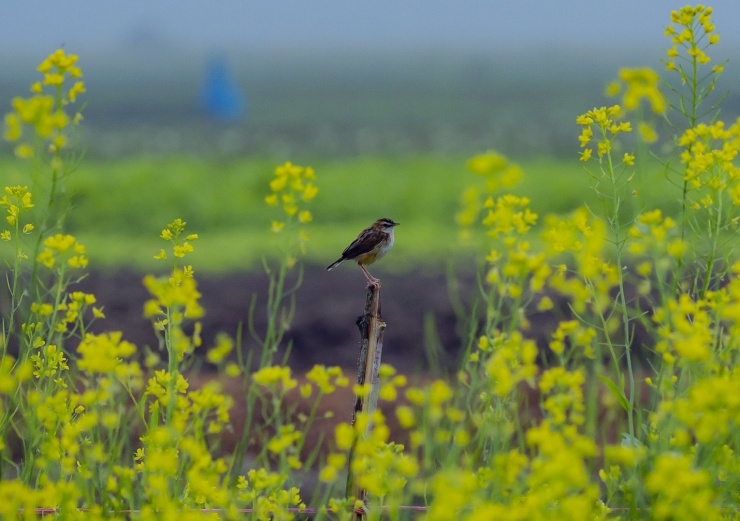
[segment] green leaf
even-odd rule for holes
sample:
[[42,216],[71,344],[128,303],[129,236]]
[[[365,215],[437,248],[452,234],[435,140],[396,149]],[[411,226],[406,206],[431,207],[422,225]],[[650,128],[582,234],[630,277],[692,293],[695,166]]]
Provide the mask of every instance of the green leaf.
[[608,378],[602,375],[597,375],[600,380],[605,384],[611,393],[617,400],[624,410],[629,412],[631,408],[630,404],[621,388],[620,388],[612,381]]
[[621,446],[624,447],[634,448],[642,446],[642,443],[636,438],[628,433],[624,432],[626,433],[622,433],[621,442]]

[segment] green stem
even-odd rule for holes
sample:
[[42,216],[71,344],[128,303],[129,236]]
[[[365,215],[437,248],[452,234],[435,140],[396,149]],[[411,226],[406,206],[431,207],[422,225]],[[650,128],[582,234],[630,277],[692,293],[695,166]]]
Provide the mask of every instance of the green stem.
[[[690,93],[691,95],[690,114],[684,114],[688,119],[689,128],[693,128],[696,126],[698,106],[700,102],[698,88],[698,62],[696,56],[692,56],[691,63]],[[684,241],[686,236],[687,214],[687,210],[689,187],[685,174],[684,179],[682,193],[681,216],[681,240]],[[677,273],[680,274],[683,266],[683,254],[678,260]],[[695,49],[696,45],[694,37],[694,32],[692,29],[691,34],[690,47]],[[674,284],[674,294],[680,282],[681,276],[676,276]],[[691,153],[692,146],[688,146],[687,152]]]
[[[721,228],[722,218],[722,210],[723,194],[721,189],[715,194],[717,201],[717,206],[713,221],[713,229],[710,229],[711,239],[710,251],[708,257],[705,270],[705,277],[702,287],[701,298],[705,298],[710,286],[714,264],[717,258],[717,253],[719,245],[719,236]],[[711,208],[710,211],[710,223],[712,222],[711,215]]]
[[285,261],[280,263],[277,275],[270,277],[270,284],[268,292],[268,299],[267,308],[268,312],[267,321],[267,328],[264,337],[262,354],[260,363],[260,367],[264,367],[272,364],[274,355],[277,350],[277,346],[280,340],[281,334],[278,327],[279,315],[283,298],[283,291],[288,269]]
[[[612,231],[616,248],[616,262],[618,278],[618,303],[621,310],[622,325],[624,340],[625,355],[629,380],[629,398],[628,427],[631,438],[635,439],[634,413],[635,405],[635,381],[632,357],[629,310],[626,301],[624,275],[621,255],[624,239],[621,235],[620,202],[611,151],[606,154],[607,160],[607,175],[610,181],[612,192],[611,198],[612,202],[611,217]],[[602,128],[602,138],[607,141],[606,129]]]
[[18,284],[21,266],[20,257],[21,252],[20,239],[20,220],[16,218],[15,231],[15,254],[13,270],[13,279],[10,292],[11,301],[7,326],[3,331],[2,359],[6,356],[9,341],[15,329],[15,315],[20,302],[18,298]]
[[[65,271],[64,264],[61,264],[58,276],[58,280],[56,286],[56,292],[54,298],[53,312],[49,324],[49,329],[46,343],[50,344],[54,342],[54,335],[56,332],[56,326],[58,321],[59,309],[66,286],[65,279]],[[61,339],[61,333],[57,335],[59,346],[62,350]]]
[[168,399],[165,424],[169,426],[173,418],[176,399],[176,390],[178,371],[178,355],[175,348],[173,340],[173,331],[171,321],[172,314],[168,308],[168,320],[166,334],[166,340],[168,356],[168,371],[170,378],[168,386],[169,401]]

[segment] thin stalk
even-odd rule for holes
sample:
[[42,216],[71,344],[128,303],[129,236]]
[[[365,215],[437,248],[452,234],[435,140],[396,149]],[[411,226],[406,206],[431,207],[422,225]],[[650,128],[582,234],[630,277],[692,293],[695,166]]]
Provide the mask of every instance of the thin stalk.
[[20,305],[20,301],[17,296],[18,292],[18,285],[21,265],[20,260],[20,220],[16,218],[15,229],[15,255],[13,271],[13,281],[9,288],[11,300],[9,316],[7,324],[7,329],[4,327],[3,336],[2,357],[4,358],[6,354],[10,339],[15,329],[15,315],[17,310]]
[[168,306],[166,314],[166,318],[167,322],[165,332],[165,342],[168,355],[168,370],[169,376],[168,389],[169,399],[167,405],[165,424],[169,426],[171,422],[174,412],[174,408],[176,400],[175,391],[176,393],[176,381],[178,365],[177,355],[173,341],[172,313]]
[[[630,321],[626,299],[624,276],[622,261],[622,247],[625,239],[621,237],[620,202],[611,151],[605,155],[607,159],[607,169],[606,173],[610,181],[612,192],[611,196],[612,202],[611,217],[612,231],[616,248],[616,260],[618,279],[618,303],[621,310],[622,326],[624,338],[625,358],[626,358],[629,381],[629,395],[628,427],[631,438],[635,439],[634,413],[635,397],[635,382],[631,348]],[[602,129],[603,140],[607,140],[606,129]]]
[[[57,318],[59,314],[59,310],[66,285],[64,278],[65,278],[65,274],[64,263],[59,272],[57,285],[56,286],[56,292],[54,298],[54,304],[53,311],[49,325],[49,331],[46,343],[50,344],[54,342],[53,337],[56,331]],[[61,333],[59,333],[59,347],[61,350]]]
[[[700,102],[698,90],[698,62],[696,56],[692,56],[691,63],[691,67],[692,71],[689,84],[691,97],[690,114],[684,112],[684,116],[688,117],[689,128],[694,128],[696,124],[698,105]],[[688,181],[685,175],[682,190],[681,217],[681,240],[684,241],[686,236],[687,218],[687,209],[689,188]],[[683,266],[683,256],[679,256],[678,262],[677,273],[680,273]],[[676,277],[674,284],[674,293],[676,292],[681,277]],[[695,46],[694,33],[692,30],[690,43],[692,47]],[[691,152],[692,144],[687,148],[687,152]],[[685,105],[681,103],[682,108]]]
[[272,362],[272,358],[277,349],[277,345],[279,341],[280,337],[277,326],[283,295],[284,284],[288,269],[285,262],[281,262],[276,276],[270,278],[270,283],[268,291],[268,299],[267,308],[268,312],[267,321],[267,329],[264,336],[262,354],[260,362],[260,367],[264,367]]
[[712,277],[713,267],[717,257],[717,253],[719,245],[719,237],[722,221],[722,209],[723,195],[720,189],[716,195],[717,203],[716,213],[713,220],[714,228],[710,229],[711,239],[710,251],[709,253],[705,270],[705,277],[702,287],[701,298],[705,297],[709,289]]

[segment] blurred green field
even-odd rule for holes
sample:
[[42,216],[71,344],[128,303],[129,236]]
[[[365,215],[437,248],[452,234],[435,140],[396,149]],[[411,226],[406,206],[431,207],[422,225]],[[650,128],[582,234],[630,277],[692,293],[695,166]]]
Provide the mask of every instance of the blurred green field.
[[[248,116],[232,126],[215,124],[204,116],[198,103],[205,61],[180,52],[157,56],[170,65],[166,69],[124,56],[87,55],[80,57],[88,90],[79,146],[88,151],[69,181],[72,210],[65,225],[87,245],[93,268],[133,267],[148,270],[160,268],[152,257],[164,245],[158,237],[163,226],[180,216],[200,237],[192,261],[201,271],[257,270],[263,257],[276,251],[268,226],[279,215],[263,203],[274,167],[288,160],[316,168],[320,193],[311,208],[315,218],[307,259],[323,266],[332,261],[362,228],[384,215],[402,223],[392,258],[384,270],[443,265],[448,257],[467,254],[458,242],[455,219],[463,189],[480,179],[464,167],[470,155],[490,147],[520,163],[525,175],[516,193],[528,195],[537,214],[565,213],[582,204],[598,204],[578,157],[576,114],[604,103],[603,88],[625,63],[622,55],[561,52],[557,61],[534,53],[416,53],[399,55],[338,53],[327,56],[308,53],[280,54],[233,54],[234,76],[248,97]],[[667,182],[658,163],[645,163],[646,154],[638,154],[638,174],[632,183],[640,197],[628,202],[638,208],[658,206],[671,212],[679,195]],[[0,59],[10,73],[0,80],[0,102],[5,107],[35,79],[37,57],[12,55]],[[28,166],[12,158],[11,144],[0,143],[1,171],[6,184],[28,184]],[[727,97],[723,109],[737,114],[738,97]],[[636,60],[656,61],[663,51]]]
[[[274,169],[282,160],[250,158],[223,160],[179,156],[166,158],[140,158],[109,161],[83,160],[69,179],[73,208],[68,217],[68,229],[86,243],[93,268],[116,268],[159,269],[153,255],[166,245],[158,236],[161,229],[178,216],[188,222],[188,230],[200,235],[192,261],[201,271],[216,272],[257,269],[263,257],[273,255],[277,246],[269,229],[271,220],[280,217],[278,209],[266,207],[263,200]],[[362,228],[383,215],[401,222],[392,261],[384,269],[407,269],[421,265],[433,267],[443,265],[450,256],[463,256],[471,247],[460,246],[454,217],[459,208],[462,190],[481,179],[465,169],[466,156],[415,155],[411,156],[373,156],[308,162],[316,170],[320,193],[311,206],[314,217],[306,260],[320,264],[329,264]],[[584,171],[574,152],[573,159],[534,158],[518,161],[525,173],[515,192],[530,197],[532,209],[542,216],[548,213],[565,213],[583,204],[600,204],[592,192],[588,173]],[[634,204],[644,207],[676,208],[677,190],[671,189],[658,164],[643,168],[635,182],[639,195]],[[25,183],[27,165],[15,161],[6,165],[8,183]]]

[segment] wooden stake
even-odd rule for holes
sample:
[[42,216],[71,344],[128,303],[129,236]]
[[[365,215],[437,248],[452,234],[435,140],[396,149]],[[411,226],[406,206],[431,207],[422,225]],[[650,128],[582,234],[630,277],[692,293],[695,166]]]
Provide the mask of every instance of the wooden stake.
[[[377,407],[379,388],[379,371],[381,363],[384,330],[386,326],[381,317],[380,292],[380,284],[373,286],[368,286],[364,314],[357,319],[357,325],[359,329],[361,338],[358,365],[358,377],[357,381],[359,385],[370,384],[371,390],[367,397],[356,396],[354,406],[352,422],[353,427],[359,413],[365,413],[370,419]],[[357,485],[352,469],[355,448],[354,444],[350,451],[348,461],[348,471],[346,491],[346,496],[356,498],[366,502],[367,492]],[[363,511],[356,511],[352,517],[357,520],[362,519]],[[372,419],[368,424],[367,433],[373,431]]]

